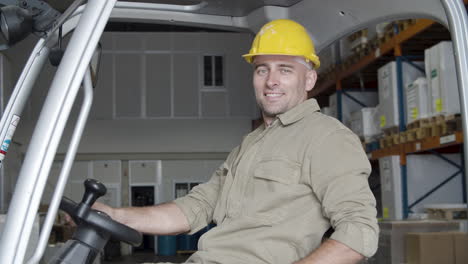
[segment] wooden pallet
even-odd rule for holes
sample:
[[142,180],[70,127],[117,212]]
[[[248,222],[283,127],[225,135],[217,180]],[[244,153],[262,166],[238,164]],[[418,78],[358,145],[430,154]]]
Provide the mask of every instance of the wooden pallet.
[[408,20],[404,20],[396,21],[396,23],[400,32],[405,30],[416,23],[418,21],[415,19],[406,19]]
[[430,219],[455,220],[462,219],[467,219],[468,212],[468,208],[426,208],[426,212],[427,212]]
[[394,145],[393,136],[385,136],[379,140],[380,149],[381,148],[389,148],[393,146]]
[[412,122],[407,125],[407,129],[410,130],[415,128],[419,128],[427,126],[430,122],[430,119],[428,118],[421,118],[423,119],[419,119]]
[[420,140],[425,138],[428,137],[432,136],[433,134],[432,135],[433,128],[428,126],[423,126],[425,127],[416,128],[415,130],[416,140]]
[[350,42],[352,42],[359,38],[363,37],[367,37],[368,35],[368,29],[363,29],[361,30],[351,34],[347,37],[347,40]]
[[375,51],[378,48],[380,44],[378,36],[375,36],[375,37],[369,40],[368,39],[369,50],[369,54],[371,51]]
[[393,30],[393,25],[390,30],[385,30],[384,34],[380,37],[378,39],[378,44],[380,45],[389,41],[393,38],[395,34]]
[[382,129],[383,134],[379,141],[380,148],[387,148],[401,143],[401,135],[399,132],[399,127],[395,126],[396,127],[393,127]]
[[461,117],[458,113],[454,115],[449,115],[445,116],[441,115],[437,116],[431,118],[431,121],[429,126],[431,127],[431,136],[443,136],[447,135],[452,134],[456,131],[460,131],[462,129],[461,124]]
[[382,129],[384,135],[386,136],[390,136],[395,134],[399,134],[399,127],[397,126],[392,126],[394,127],[390,127],[388,128]]
[[441,115],[429,118],[420,119],[413,122],[407,125],[407,131],[404,132],[405,140],[406,142],[410,142],[423,139],[427,137],[432,137],[449,135],[462,130],[461,119],[460,114],[452,115],[445,116]]

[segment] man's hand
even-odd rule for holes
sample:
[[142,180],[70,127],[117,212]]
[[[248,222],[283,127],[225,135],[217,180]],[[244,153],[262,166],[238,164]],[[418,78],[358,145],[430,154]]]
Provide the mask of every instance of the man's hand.
[[[92,209],[97,210],[103,212],[108,215],[113,219],[114,208],[99,202],[95,202],[93,206],[92,205]],[[69,214],[65,213],[65,222],[67,225],[76,226],[76,224],[70,216]]]
[[92,207],[92,209],[103,212],[108,215],[113,219],[114,219],[114,208],[111,207],[105,204],[99,202],[95,202]]

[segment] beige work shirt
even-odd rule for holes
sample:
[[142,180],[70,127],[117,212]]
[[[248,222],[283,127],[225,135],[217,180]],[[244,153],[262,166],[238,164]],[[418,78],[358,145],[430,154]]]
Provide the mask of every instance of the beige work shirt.
[[200,238],[198,246],[199,250],[189,258],[188,263],[250,264],[255,263],[291,263],[306,256],[319,246],[324,233],[331,225],[335,230],[331,237],[367,257],[373,255],[377,249],[378,229],[376,216],[375,199],[369,187],[367,180],[371,170],[369,162],[357,137],[337,120],[320,113],[319,107],[315,99],[311,99],[278,116],[269,127],[262,126],[246,136],[240,146],[236,147],[207,183],[197,186],[186,196],[175,201],[187,217],[193,234],[213,221],[218,225]]

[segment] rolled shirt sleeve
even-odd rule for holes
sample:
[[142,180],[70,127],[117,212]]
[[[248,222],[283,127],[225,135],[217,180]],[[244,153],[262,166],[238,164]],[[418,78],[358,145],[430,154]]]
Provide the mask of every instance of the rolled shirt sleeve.
[[340,242],[344,244],[366,257],[371,257],[377,249],[379,231],[376,216],[376,202],[368,183],[368,177],[371,170],[370,165],[359,140],[349,129],[338,129],[325,136],[313,147],[311,161],[311,185],[322,205],[322,213],[330,222],[335,231],[330,238]]
[[195,233],[212,222],[214,213],[218,200],[226,179],[226,168],[230,167],[230,166],[237,155],[240,147],[236,147],[231,151],[226,160],[213,174],[208,182],[196,186],[185,196],[174,200],[174,202],[182,211],[188,220],[190,227],[189,235]]
[[189,234],[195,233],[206,226],[212,221],[214,209],[216,205],[222,182],[221,182],[223,175],[223,168],[222,166],[213,173],[211,179],[207,182],[196,186],[185,196],[174,200],[175,204],[182,210],[188,221],[190,226],[190,230]]

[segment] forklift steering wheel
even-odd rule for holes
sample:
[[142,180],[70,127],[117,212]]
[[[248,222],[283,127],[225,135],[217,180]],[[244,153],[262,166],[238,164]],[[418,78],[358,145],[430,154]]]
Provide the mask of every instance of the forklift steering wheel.
[[[142,238],[142,234],[134,229],[113,220],[105,213],[90,208],[97,199],[105,194],[107,190],[105,186],[98,181],[92,179],[88,179],[84,181],[85,191],[82,201],[79,205],[66,197],[63,197],[60,206],[61,209],[70,215],[78,226],[77,232],[73,235],[86,241],[82,241],[82,242],[94,244],[96,244],[88,240],[94,236],[87,235],[89,229],[97,231],[102,237],[108,237],[125,242],[134,246],[138,246],[141,242]],[[84,232],[80,232],[80,227],[84,227]]]

